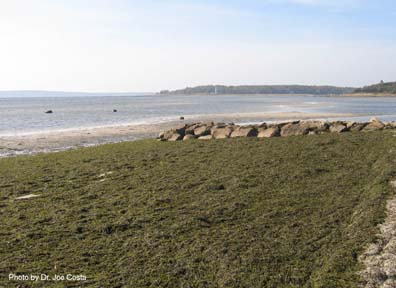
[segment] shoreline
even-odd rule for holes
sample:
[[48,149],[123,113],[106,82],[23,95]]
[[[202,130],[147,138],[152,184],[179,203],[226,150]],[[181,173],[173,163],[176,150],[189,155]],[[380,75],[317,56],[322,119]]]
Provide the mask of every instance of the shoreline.
[[91,128],[68,129],[62,130],[14,135],[0,136],[0,158],[21,155],[28,155],[40,153],[56,152],[83,147],[95,146],[105,144],[144,139],[151,138],[155,138],[160,132],[171,128],[178,124],[203,121],[226,122],[231,122],[240,124],[245,123],[276,122],[281,122],[291,120],[330,119],[343,118],[368,117],[372,115],[362,115],[342,113],[314,113],[292,112],[278,112],[276,113],[234,113],[220,114],[198,115],[188,117],[184,120],[172,120],[167,122],[151,124],[138,124]]
[[209,96],[207,95],[214,96],[259,96],[263,97],[268,96],[274,97],[273,96],[287,97],[294,96],[300,97],[299,96],[325,97],[338,97],[336,98],[343,97],[395,97],[396,93],[355,93],[333,94],[303,94],[305,93],[298,94],[294,93],[284,94],[274,94],[268,93],[270,94],[254,93],[238,93],[234,94],[230,93],[218,94],[196,93],[186,94],[179,94],[175,93],[163,94],[158,93],[154,95],[169,96]]
[[347,97],[395,97],[396,95],[395,93],[349,93],[347,94],[343,94],[340,96]]

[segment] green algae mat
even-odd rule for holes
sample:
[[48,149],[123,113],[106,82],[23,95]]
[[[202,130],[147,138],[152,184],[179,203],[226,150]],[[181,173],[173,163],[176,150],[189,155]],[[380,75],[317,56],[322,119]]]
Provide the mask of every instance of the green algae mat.
[[[0,287],[357,287],[360,282],[356,272],[362,269],[357,259],[370,242],[376,241],[377,225],[384,220],[386,201],[395,194],[388,182],[396,177],[396,138],[391,130],[381,132],[332,134],[270,139],[232,139],[170,143],[151,140],[114,144],[57,153],[0,159]],[[48,280],[24,280],[11,277],[46,276]],[[17,199],[27,195],[37,196],[25,199]]]

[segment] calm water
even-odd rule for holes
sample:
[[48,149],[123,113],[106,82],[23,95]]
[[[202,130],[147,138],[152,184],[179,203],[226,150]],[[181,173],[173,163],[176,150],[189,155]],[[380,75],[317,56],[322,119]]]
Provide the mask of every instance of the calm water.
[[[316,96],[251,96],[217,95],[187,96],[141,95],[139,96],[105,97],[63,97],[17,98],[0,98],[0,135],[10,135],[45,131],[130,124],[158,123],[177,119],[181,116],[189,117],[195,115],[256,112],[292,112],[321,113],[352,113],[368,115],[358,119],[365,119],[373,115],[380,116],[384,121],[396,120],[396,98],[387,97],[381,98],[347,98]],[[51,109],[55,113],[46,115],[44,112]],[[118,113],[113,113],[113,109],[117,109]],[[251,119],[258,121],[267,119]]]

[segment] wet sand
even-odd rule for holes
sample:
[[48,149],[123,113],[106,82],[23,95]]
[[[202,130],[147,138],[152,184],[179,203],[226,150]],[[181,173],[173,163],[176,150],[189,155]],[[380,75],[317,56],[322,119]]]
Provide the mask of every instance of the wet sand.
[[155,124],[133,125],[116,126],[112,127],[90,128],[79,129],[63,131],[45,132],[40,133],[11,136],[0,136],[0,157],[4,157],[22,154],[33,154],[37,153],[61,151],[74,148],[90,146],[149,138],[155,138],[161,132],[182,123],[188,123],[202,121],[227,122],[240,123],[275,121],[299,120],[314,119],[325,119],[364,116],[353,114],[342,114],[332,113],[323,114],[319,113],[311,114],[299,112],[286,112],[284,113],[244,113],[222,114],[207,115],[188,117],[184,120],[176,120],[164,123]]

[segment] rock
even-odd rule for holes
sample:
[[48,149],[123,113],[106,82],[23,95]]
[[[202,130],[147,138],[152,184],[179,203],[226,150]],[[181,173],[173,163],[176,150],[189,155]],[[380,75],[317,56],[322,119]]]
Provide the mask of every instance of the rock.
[[347,121],[346,123],[346,127],[349,129],[355,125],[356,125],[356,122],[354,121]]
[[216,124],[212,121],[208,121],[210,122],[203,122],[202,124],[209,127],[212,127]]
[[377,117],[373,117],[370,119],[370,123],[367,124],[363,129],[363,131],[372,131],[381,130],[385,128],[385,124],[380,121]]
[[212,128],[212,130],[218,128],[223,128],[227,127],[227,124],[225,123],[219,123],[215,124]]
[[386,127],[385,126],[382,122],[373,121],[369,123],[361,130],[366,131],[373,131],[382,130]]
[[246,126],[248,127],[238,127],[232,132],[230,136],[231,138],[242,137],[256,137],[258,133],[257,129],[256,128],[251,126]]
[[173,129],[171,130],[173,130],[177,133],[181,134],[183,137],[185,134],[185,133],[187,125],[183,124],[182,124],[178,126]]
[[300,126],[299,123],[293,124],[294,123],[290,123],[285,125],[281,128],[281,135],[282,137],[293,136],[304,135],[308,134],[309,130],[307,128],[303,127]]
[[384,129],[393,129],[391,122],[383,122],[384,126]]
[[268,128],[268,126],[265,122],[261,124],[260,123],[259,128],[264,128],[264,129]]
[[173,129],[163,132],[160,133],[158,137],[159,140],[162,141],[175,141],[182,140],[185,135],[186,125],[183,125],[176,127]]
[[192,140],[190,139],[194,139],[197,137],[191,134],[187,134],[183,137],[183,141]]
[[44,113],[48,114],[52,114],[54,112],[52,110],[48,110]]
[[340,133],[347,132],[348,130],[347,126],[341,123],[338,123],[336,122],[331,124],[329,129],[331,133]]
[[171,137],[166,140],[170,141],[178,141],[183,139],[183,136],[180,134],[176,132],[172,132],[174,133],[170,136]]
[[272,127],[270,128],[259,128],[258,131],[258,138],[263,138],[276,137],[280,136],[280,131],[279,127]]
[[355,131],[357,132],[362,130],[367,124],[368,123],[360,123],[354,122],[353,124],[348,127],[347,125],[347,127],[350,131],[355,132]]
[[213,136],[211,135],[204,135],[206,136],[201,136],[197,139],[202,140],[209,140],[213,139]]
[[194,129],[194,135],[198,136],[197,137],[209,135],[211,132],[211,127],[210,127],[206,125],[201,125],[203,126],[200,126]]
[[15,198],[17,200],[27,200],[33,198],[39,197],[41,195],[33,194],[29,194],[27,195],[26,195]]
[[309,126],[311,131],[314,131],[318,133],[323,133],[328,131],[329,129],[330,124],[328,122],[324,121],[306,121],[302,123],[304,123]]
[[164,132],[163,137],[159,138],[169,141],[175,141],[182,140],[184,136],[185,135],[183,135],[179,133],[174,129],[167,131]]
[[396,122],[389,122],[388,125],[393,129],[395,129],[396,127]]
[[191,125],[186,125],[185,135],[186,134],[190,134],[194,135],[194,129],[200,126],[197,124],[189,124]]
[[281,124],[281,136],[293,136],[306,135],[312,132],[314,132],[310,134],[314,134],[327,132],[329,125],[327,122],[319,121],[303,121],[299,122],[293,122],[285,124]]
[[182,116],[178,119],[182,120],[186,119]]
[[374,117],[373,117],[368,121],[372,123],[376,122],[380,122],[380,123],[382,122],[378,119],[380,118]]
[[233,129],[234,128],[226,126],[228,127],[220,128],[212,128],[211,131],[211,135],[212,135],[214,139],[221,139],[228,138],[230,137],[232,132],[233,132]]

